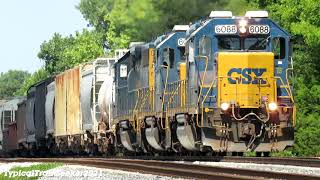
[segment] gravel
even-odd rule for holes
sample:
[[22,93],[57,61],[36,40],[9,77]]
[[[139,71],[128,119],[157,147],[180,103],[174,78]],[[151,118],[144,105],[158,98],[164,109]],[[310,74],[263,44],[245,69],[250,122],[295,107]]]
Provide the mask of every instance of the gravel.
[[[223,162],[206,162],[194,161],[196,162],[192,162],[192,164],[205,165],[209,166],[222,167],[238,168],[254,170],[265,171],[270,172],[274,172],[298,174],[308,175],[319,176],[320,178],[320,168],[312,167],[293,166],[291,165],[281,165],[265,164],[247,163],[243,163]],[[186,162],[180,161],[176,163],[188,163],[190,162]]]

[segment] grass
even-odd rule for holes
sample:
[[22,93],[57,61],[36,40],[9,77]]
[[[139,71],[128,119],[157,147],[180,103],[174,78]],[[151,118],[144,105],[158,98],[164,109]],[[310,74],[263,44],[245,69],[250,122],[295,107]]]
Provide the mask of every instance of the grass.
[[[18,171],[25,172],[30,172],[34,170],[41,171],[41,172],[49,170],[63,165],[62,163],[43,163],[39,164],[33,165],[26,167],[19,167],[19,166],[11,168],[9,171],[10,172],[20,172]],[[6,179],[15,180],[35,180],[39,178],[41,176],[31,176],[33,177],[22,176],[10,177],[5,175],[5,173],[1,173],[0,176],[0,180],[8,180]]]

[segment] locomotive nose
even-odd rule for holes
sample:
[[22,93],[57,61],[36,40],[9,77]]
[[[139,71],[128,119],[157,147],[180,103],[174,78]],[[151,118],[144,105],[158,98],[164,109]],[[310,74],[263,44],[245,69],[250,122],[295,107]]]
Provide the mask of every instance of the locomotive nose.
[[274,54],[269,52],[223,52],[218,53],[218,96],[218,103],[220,106],[224,103],[231,103],[242,108],[259,108],[264,104],[269,102],[276,103],[276,81],[274,75]]

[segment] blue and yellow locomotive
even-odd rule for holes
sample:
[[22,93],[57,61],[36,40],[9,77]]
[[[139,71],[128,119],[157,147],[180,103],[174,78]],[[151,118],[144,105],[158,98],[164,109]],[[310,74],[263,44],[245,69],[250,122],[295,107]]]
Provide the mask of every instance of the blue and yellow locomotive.
[[242,153],[246,151],[264,152],[267,154],[272,151],[280,151],[293,145],[295,120],[295,108],[292,90],[289,80],[292,73],[292,65],[290,35],[268,18],[268,13],[264,11],[248,11],[244,17],[234,17],[230,11],[212,11],[208,19],[200,21],[190,26],[178,26],[170,33],[161,37],[150,43],[135,46],[121,59],[115,65],[115,104],[113,125],[116,125],[116,146],[134,152],[229,152]]

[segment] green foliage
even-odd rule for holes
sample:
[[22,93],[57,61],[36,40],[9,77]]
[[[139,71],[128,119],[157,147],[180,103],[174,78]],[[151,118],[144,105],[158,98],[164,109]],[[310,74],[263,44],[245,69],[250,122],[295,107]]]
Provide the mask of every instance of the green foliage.
[[28,89],[33,85],[43,80],[44,80],[49,77],[49,73],[45,70],[42,68],[35,72],[29,77],[26,79],[21,87],[15,94],[17,96],[26,96],[27,94]]
[[79,6],[77,7],[84,16],[97,31],[103,34],[103,39],[107,42],[106,45],[108,49],[114,50],[118,48],[128,48],[129,42],[136,41],[147,41],[154,37],[161,34],[166,31],[170,30],[175,24],[188,24],[202,17],[208,16],[210,12],[215,9],[221,9],[222,6],[229,5],[228,9],[237,8],[234,4],[239,4],[244,5],[243,1],[239,2],[234,0],[231,2],[224,0],[200,0],[196,1],[192,0],[181,0],[177,1],[163,0],[141,0],[137,1],[131,0],[81,0]]
[[273,157],[294,157],[297,155],[291,150],[287,150],[283,151],[277,152],[272,152],[271,155]]
[[16,94],[16,90],[17,92],[21,87],[24,82],[30,75],[29,73],[25,71],[13,70],[9,70],[8,72],[0,74],[0,99],[5,99],[11,97],[12,97],[15,95],[19,95],[21,94]]
[[48,41],[43,42],[40,47],[40,51],[38,54],[39,58],[45,61],[45,70],[51,75],[56,74],[65,70],[73,67],[81,63],[86,62],[100,56],[104,54],[102,43],[102,35],[96,31],[83,30],[80,34],[78,31],[75,35],[71,35],[66,37],[64,37],[59,34],[55,33],[52,38]]
[[256,153],[251,151],[246,151],[248,152],[244,152],[244,156],[247,157],[256,157]]
[[296,138],[296,142],[294,151],[300,155],[301,156],[320,156],[320,140],[319,136],[320,132],[320,121],[319,116],[320,114],[316,113],[311,113],[307,115],[298,115],[300,116],[298,119]]
[[43,60],[45,61],[45,68],[50,74],[56,73],[63,70],[65,68],[58,63],[63,60],[65,50],[69,47],[72,46],[74,39],[72,36],[68,37],[62,37],[59,33],[55,33],[52,38],[48,41],[43,42],[40,47],[40,52],[38,53],[38,57]]
[[83,15],[85,19],[89,21],[90,25],[95,27],[97,30],[101,32],[102,31],[106,32],[106,31],[109,27],[108,23],[109,23],[105,18],[106,15],[112,10],[114,2],[114,0],[81,0],[78,6],[77,7]]
[[104,53],[103,49],[101,45],[101,35],[93,30],[92,32],[85,30],[82,31],[84,32],[80,33],[77,32],[73,40],[72,45],[65,49],[64,53],[63,54],[63,58],[62,65],[66,68],[71,68],[76,65],[86,62],[100,56]]
[[[158,0],[154,2],[157,8],[161,13],[161,18],[165,25],[167,29],[171,29],[174,25],[179,24],[189,24],[189,23],[200,19],[208,16],[212,10],[216,10],[229,9],[224,7],[231,3],[230,1],[222,0],[196,0],[198,1],[190,0],[180,0],[176,1],[166,0]],[[232,1],[235,2],[237,1]]]

